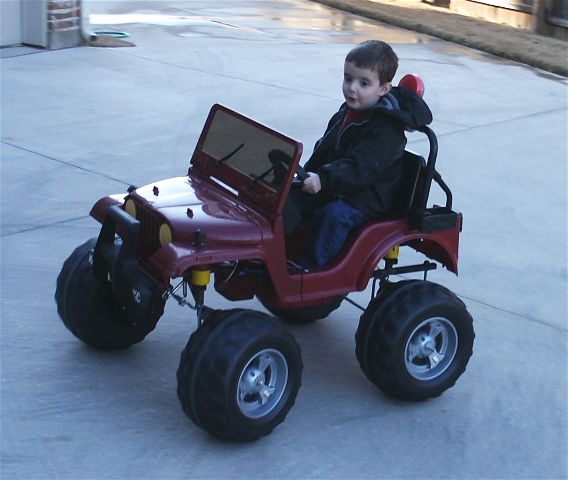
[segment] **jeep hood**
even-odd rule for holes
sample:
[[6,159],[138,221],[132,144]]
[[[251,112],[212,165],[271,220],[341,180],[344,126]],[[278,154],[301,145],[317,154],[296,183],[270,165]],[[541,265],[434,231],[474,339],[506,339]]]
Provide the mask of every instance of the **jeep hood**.
[[270,227],[266,219],[243,203],[229,192],[211,182],[191,177],[176,177],[147,185],[139,188],[131,195],[140,209],[144,210],[136,215],[141,223],[141,230],[145,231],[145,215],[152,216],[153,211],[159,213],[159,227],[165,220],[170,226],[174,243],[199,243],[209,246],[214,244],[226,246],[237,245],[260,245],[264,236],[270,233]]

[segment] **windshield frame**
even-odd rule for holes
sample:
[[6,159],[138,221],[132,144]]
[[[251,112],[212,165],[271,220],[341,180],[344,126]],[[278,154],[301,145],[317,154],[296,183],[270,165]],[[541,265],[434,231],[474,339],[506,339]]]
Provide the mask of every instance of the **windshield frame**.
[[[259,210],[278,215],[282,213],[290,189],[291,183],[302,153],[302,143],[272,129],[220,104],[214,104],[210,111],[200,136],[191,160],[190,174],[194,171],[211,180],[218,186],[239,199]],[[229,148],[220,156],[223,158],[216,158],[206,151],[206,145],[209,133],[218,112],[231,116],[238,121],[245,122],[249,126],[277,139],[279,143],[286,143],[292,152],[290,167],[278,190],[272,187],[261,179],[246,173],[232,165],[230,159],[233,153],[239,150],[243,142],[238,138],[234,140],[234,148]],[[266,169],[270,168],[271,164],[267,156],[266,161]]]

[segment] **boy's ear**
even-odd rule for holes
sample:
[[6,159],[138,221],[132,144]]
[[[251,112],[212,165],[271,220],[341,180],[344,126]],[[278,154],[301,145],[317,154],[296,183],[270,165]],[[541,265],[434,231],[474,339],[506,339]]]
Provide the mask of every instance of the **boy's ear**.
[[390,92],[392,85],[391,81],[379,86],[379,92],[380,96],[383,96]]

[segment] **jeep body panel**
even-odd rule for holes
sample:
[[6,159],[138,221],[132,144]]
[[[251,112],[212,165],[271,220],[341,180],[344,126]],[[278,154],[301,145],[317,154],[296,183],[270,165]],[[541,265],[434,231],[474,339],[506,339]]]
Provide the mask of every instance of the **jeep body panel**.
[[[373,272],[379,263],[395,245],[408,246],[439,262],[450,271],[457,274],[458,256],[458,247],[460,224],[450,230],[423,233],[412,228],[406,219],[394,220],[369,223],[353,233],[338,258],[327,266],[305,273],[289,274],[281,263],[267,262],[267,267],[275,288],[273,292],[266,289],[260,292],[260,296],[279,308],[293,308],[320,304],[333,297],[345,295],[350,292],[365,290]],[[299,282],[300,291],[295,294],[286,287],[291,286],[296,292]],[[285,290],[276,290],[278,285]],[[276,283],[274,279],[281,280]]]
[[[215,272],[217,290],[231,300],[249,299],[256,295],[281,308],[317,305],[330,298],[365,289],[377,265],[395,245],[408,246],[439,262],[450,271],[457,274],[459,233],[461,229],[461,216],[454,227],[428,232],[418,230],[408,217],[367,223],[352,234],[339,257],[326,267],[307,272],[288,270],[287,253],[291,239],[284,234],[284,206],[302,150],[301,144],[250,119],[219,105],[213,105],[193,155],[188,175],[155,182],[139,188],[126,195],[112,195],[98,200],[90,214],[103,224],[108,207],[115,205],[123,207],[126,200],[133,200],[141,224],[138,251],[144,268],[166,288],[171,279],[184,276],[192,268],[198,266],[211,267],[228,262],[244,262],[245,267],[237,276]],[[285,176],[266,175],[271,168],[270,152],[275,149],[283,152],[287,159],[284,166]],[[157,233],[164,223],[171,229],[171,241],[162,245]],[[250,275],[245,263],[251,260],[261,261],[266,270]]]

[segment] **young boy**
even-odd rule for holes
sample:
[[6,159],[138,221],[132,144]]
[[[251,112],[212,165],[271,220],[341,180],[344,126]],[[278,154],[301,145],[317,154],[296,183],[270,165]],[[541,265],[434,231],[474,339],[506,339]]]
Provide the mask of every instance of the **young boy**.
[[432,118],[429,108],[419,96],[406,90],[390,85],[398,66],[398,58],[390,46],[382,41],[370,40],[360,44],[350,51],[346,57],[344,67],[343,93],[345,102],[331,119],[323,136],[316,144],[312,155],[304,167],[309,173],[309,178],[305,180],[301,191],[292,192],[292,200],[303,216],[311,216],[312,235],[300,262],[307,269],[325,265],[339,254],[350,232],[368,220],[387,217],[393,206],[393,199],[402,175],[402,157],[406,143],[405,129],[415,129],[431,122]]

